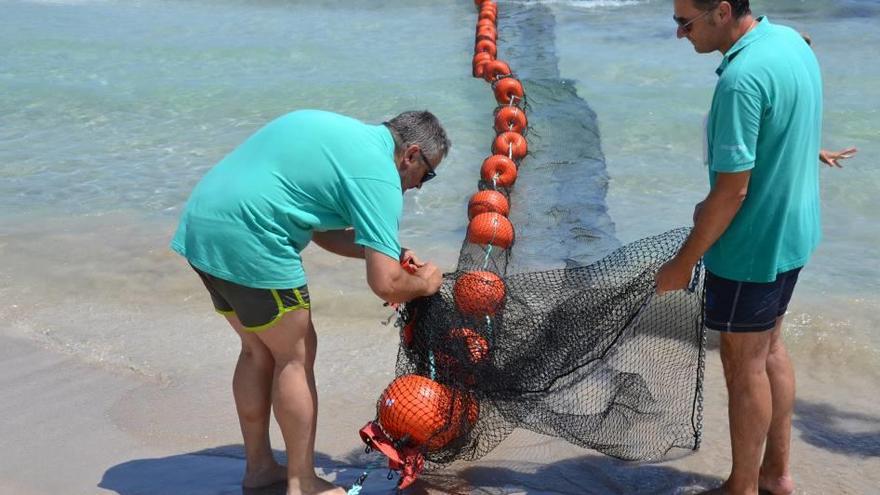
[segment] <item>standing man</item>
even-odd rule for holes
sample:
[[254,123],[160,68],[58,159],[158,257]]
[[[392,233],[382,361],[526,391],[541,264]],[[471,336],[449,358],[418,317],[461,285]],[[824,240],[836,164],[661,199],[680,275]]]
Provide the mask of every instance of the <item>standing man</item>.
[[703,256],[707,268],[705,318],[707,327],[721,332],[721,355],[729,396],[728,408],[733,462],[730,478],[712,494],[757,494],[759,489],[775,494],[790,494],[795,490],[789,467],[790,435],[795,386],[794,371],[780,335],[782,321],[800,271],[820,241],[818,166],[822,112],[822,84],[817,59],[797,31],[772,23],[765,17],[752,18],[748,0],[673,0],[678,38],[687,37],[698,53],[722,52],[723,56],[708,121],[708,158],[711,190],[706,198],[694,208],[694,229],[676,256],[662,267],[656,277],[657,293],[686,288],[695,263]]
[[[365,259],[368,285],[381,299],[396,303],[435,293],[441,285],[441,272],[432,263],[423,263],[411,252],[402,250],[397,238],[404,192],[429,181],[451,145],[437,118],[429,112],[404,112],[383,125],[368,125],[348,117],[323,111],[307,110],[286,114],[262,128],[210,170],[193,189],[170,247],[188,260],[206,286],[216,310],[224,315],[241,340],[241,351],[233,378],[233,391],[246,453],[243,487],[254,488],[287,480],[289,495],[344,494],[343,490],[316,476],[314,465],[317,399],[313,368],[317,339],[311,316],[306,274],[300,255],[310,241],[338,255]],[[270,405],[286,442],[287,468],[276,463],[269,442]],[[412,275],[401,267],[401,258],[416,266]]]

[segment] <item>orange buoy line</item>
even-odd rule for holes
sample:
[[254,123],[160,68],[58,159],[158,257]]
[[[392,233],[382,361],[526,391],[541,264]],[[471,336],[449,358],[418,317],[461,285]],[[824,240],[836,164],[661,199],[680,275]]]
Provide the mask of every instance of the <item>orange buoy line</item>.
[[[449,327],[446,341],[452,346],[463,346],[465,359],[456,359],[445,349],[429,350],[430,376],[404,375],[397,378],[385,390],[379,400],[377,420],[369,422],[359,433],[369,449],[378,450],[387,457],[389,469],[400,472],[399,488],[405,488],[414,482],[424,467],[425,455],[440,450],[469,433],[479,418],[479,402],[468,386],[474,383],[473,367],[492,360],[492,321],[503,309],[507,290],[502,275],[489,270],[489,257],[493,250],[509,250],[515,242],[515,230],[508,217],[510,211],[509,192],[515,183],[520,162],[528,155],[526,101],[523,85],[515,76],[508,63],[498,57],[498,3],[494,0],[474,0],[477,16],[471,74],[489,83],[498,106],[494,112],[492,126],[497,133],[490,147],[491,153],[481,164],[479,189],[468,201],[468,224],[466,242],[483,247],[486,256],[481,269],[461,273],[453,285],[453,297],[457,311],[474,325]],[[401,331],[402,344],[408,347],[415,341],[415,314],[410,314],[410,320]],[[366,470],[348,493],[356,495],[367,475]],[[435,376],[437,367],[441,371],[439,379]],[[458,384],[450,376],[459,376]]]

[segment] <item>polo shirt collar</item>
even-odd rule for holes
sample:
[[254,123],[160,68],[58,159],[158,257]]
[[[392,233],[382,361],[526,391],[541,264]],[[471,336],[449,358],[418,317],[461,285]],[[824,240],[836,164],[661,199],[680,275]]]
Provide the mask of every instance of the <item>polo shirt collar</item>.
[[728,51],[724,56],[719,66],[716,70],[716,74],[720,76],[736,55],[743,49],[755,41],[766,35],[771,28],[771,24],[769,20],[766,16],[761,16],[757,18],[758,23],[754,28],[739,39]]

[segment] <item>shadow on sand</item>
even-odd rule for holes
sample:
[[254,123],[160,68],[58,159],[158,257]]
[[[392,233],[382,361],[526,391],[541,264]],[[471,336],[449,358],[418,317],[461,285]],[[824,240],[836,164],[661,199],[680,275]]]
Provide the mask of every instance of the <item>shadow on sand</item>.
[[[462,463],[443,470],[427,473],[415,484],[403,493],[410,495],[450,494],[498,495],[507,494],[553,495],[628,494],[692,494],[721,483],[720,479],[682,471],[663,465],[628,463],[597,455],[592,455],[546,464],[515,461],[507,465],[495,463]],[[196,452],[159,458],[132,460],[107,469],[98,487],[123,495],[284,495],[286,491],[283,484],[257,490],[243,490],[240,483],[244,468],[244,458],[242,445],[230,445]],[[333,459],[323,454],[315,454],[319,475],[348,488],[364,470],[365,459],[361,451],[354,451],[342,459]],[[373,469],[360,494],[365,495],[390,495],[396,493],[396,477],[389,481],[386,469]],[[372,453],[367,462],[382,461]],[[284,463],[284,454],[276,451],[276,458]]]
[[407,493],[411,495],[425,495],[434,493],[488,495],[516,494],[545,495],[669,494],[685,495],[698,493],[721,484],[722,479],[683,471],[665,465],[629,463],[598,455],[591,455],[547,464],[525,463],[518,462],[509,466],[462,465],[458,471],[447,471],[428,474]]
[[[283,483],[260,489],[242,489],[241,482],[245,467],[243,445],[229,445],[195,452],[159,458],[133,460],[108,468],[98,486],[123,495],[285,495],[286,487]],[[321,453],[316,453],[316,462],[319,474],[347,487],[351,485],[363,471],[363,467],[344,465]],[[370,475],[385,482],[386,488],[391,481],[386,481],[385,472]],[[281,463],[286,462],[285,453],[275,450],[275,456]],[[361,492],[365,495],[371,493],[390,493],[389,489],[379,492]]]
[[793,426],[801,432],[801,437],[805,442],[832,452],[855,456],[880,457],[880,417],[856,412],[844,411],[830,404],[798,400],[796,404]]

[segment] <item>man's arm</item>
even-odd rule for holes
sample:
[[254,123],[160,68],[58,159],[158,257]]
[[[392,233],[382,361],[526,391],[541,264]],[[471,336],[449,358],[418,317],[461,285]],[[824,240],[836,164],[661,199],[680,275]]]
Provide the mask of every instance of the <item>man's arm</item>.
[[408,273],[402,266],[400,262],[380,252],[368,247],[364,249],[366,255],[367,281],[374,293],[384,300],[391,303],[399,303],[406,302],[419,297],[432,295],[438,291],[442,282],[442,275],[439,269],[433,263],[426,263],[416,267],[413,274]]
[[364,247],[354,243],[355,233],[354,229],[344,229],[346,230],[313,231],[312,239],[315,243],[324,249],[338,255],[353,258],[365,259]]
[[695,226],[676,256],[665,264],[657,274],[655,279],[658,293],[686,288],[691,279],[693,266],[724,233],[739,210],[747,194],[751,170],[732,173],[717,173],[715,185],[695,213]]

